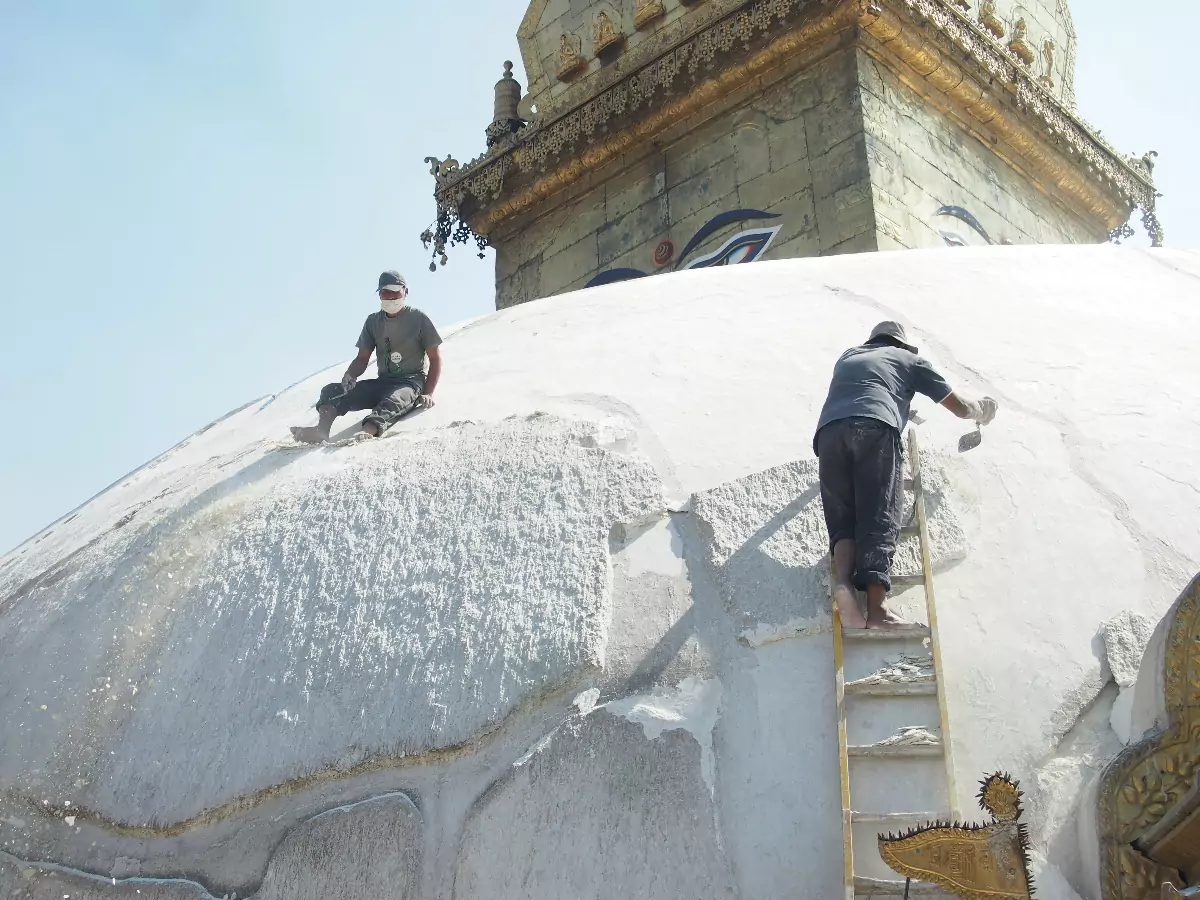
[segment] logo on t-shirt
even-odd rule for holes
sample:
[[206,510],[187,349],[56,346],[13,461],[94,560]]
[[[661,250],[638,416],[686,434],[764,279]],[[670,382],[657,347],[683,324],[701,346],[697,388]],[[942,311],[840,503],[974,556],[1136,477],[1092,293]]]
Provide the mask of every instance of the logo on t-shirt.
[[397,368],[400,366],[402,359],[402,354],[398,351],[394,351],[390,353],[389,360],[391,368]]

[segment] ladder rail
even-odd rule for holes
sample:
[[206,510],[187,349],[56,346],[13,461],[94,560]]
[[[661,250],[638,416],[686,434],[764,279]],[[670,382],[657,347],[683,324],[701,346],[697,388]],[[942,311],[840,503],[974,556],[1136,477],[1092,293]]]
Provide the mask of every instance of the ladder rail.
[[925,504],[923,479],[920,461],[920,451],[916,428],[909,428],[908,446],[913,484],[915,510],[926,604],[934,671],[936,675],[937,698],[946,781],[948,807],[952,820],[958,820],[960,816],[959,801],[953,759],[951,734],[946,689],[936,610],[932,561],[929,546],[929,535]]
[[[842,809],[842,827],[844,868],[843,877],[843,900],[855,900],[855,884],[853,846],[853,815],[850,790],[848,737],[844,667],[844,652],[842,627],[835,600],[833,601],[832,618],[834,637],[835,693],[838,722],[839,768]],[[836,570],[831,550],[829,561],[830,592],[832,600],[832,588],[836,581]]]

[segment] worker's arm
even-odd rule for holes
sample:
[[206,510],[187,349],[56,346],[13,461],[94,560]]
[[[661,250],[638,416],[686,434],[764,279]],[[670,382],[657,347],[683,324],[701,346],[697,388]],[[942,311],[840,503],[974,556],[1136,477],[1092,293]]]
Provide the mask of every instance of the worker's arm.
[[359,349],[357,356],[352,360],[343,376],[341,383],[346,391],[352,389],[357,380],[367,369],[372,352],[371,349]]
[[995,416],[997,405],[991,398],[985,397],[980,402],[962,398],[952,391],[940,404],[959,418],[973,420],[981,424],[988,424]]
[[427,353],[429,360],[429,368],[426,378],[425,390],[419,399],[420,404],[427,407],[433,405],[433,394],[439,380],[441,372],[440,345],[428,348]]

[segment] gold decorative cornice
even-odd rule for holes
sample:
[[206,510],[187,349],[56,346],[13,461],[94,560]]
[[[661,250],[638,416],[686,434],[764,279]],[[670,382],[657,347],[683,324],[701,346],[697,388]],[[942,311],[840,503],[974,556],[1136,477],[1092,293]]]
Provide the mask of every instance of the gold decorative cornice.
[[[878,45],[864,44],[866,50],[886,64],[886,54],[893,54],[918,74],[924,82],[948,98],[955,109],[999,136],[1015,158],[1008,160],[1058,189],[1112,229],[1123,223],[1134,205],[1153,211],[1156,194],[1148,175],[1135,169],[1070,112],[1041,83],[1013,61],[975,25],[939,0],[896,0],[892,5],[907,9],[911,17],[877,6],[875,12],[863,14],[859,23]],[[974,65],[982,79],[959,64],[952,55],[929,41],[929,31],[916,23],[927,20]],[[990,145],[1001,157],[1008,157],[1004,147]]]
[[1163,687],[1167,718],[1165,731],[1126,749],[1107,767],[1100,782],[1098,819],[1103,900],[1157,900],[1163,882],[1181,883],[1178,871],[1156,859],[1152,845],[1182,812],[1200,776],[1200,575],[1196,576],[1184,591],[1171,612],[1164,650]]
[[[1000,45],[946,0],[749,0],[663,50],[645,65],[605,76],[614,80],[574,106],[524,129],[436,184],[439,215],[468,219],[474,230],[483,235],[623,154],[839,32],[855,28],[865,49],[895,72],[897,60],[951,102],[959,116],[978,123],[1004,142],[993,150],[1113,228],[1124,222],[1133,206],[1142,206],[1156,244],[1162,238],[1153,217],[1155,190],[1146,170],[1132,166],[1074,115]],[[740,61],[731,51],[737,46],[748,48]]]

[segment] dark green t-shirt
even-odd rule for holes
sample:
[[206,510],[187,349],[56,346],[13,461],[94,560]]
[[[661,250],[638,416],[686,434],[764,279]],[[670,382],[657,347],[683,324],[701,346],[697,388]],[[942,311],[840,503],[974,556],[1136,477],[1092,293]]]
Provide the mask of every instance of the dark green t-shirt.
[[442,340],[431,320],[417,308],[406,306],[395,317],[389,317],[381,310],[367,317],[356,346],[361,350],[375,350],[379,378],[401,378],[424,373],[427,350],[440,345]]
[[816,430],[831,422],[846,418],[859,417],[873,418],[902,431],[909,420],[911,399],[919,392],[940,404],[953,391],[948,383],[927,360],[908,350],[884,343],[874,343],[851,348],[841,356],[835,366],[828,394]]

